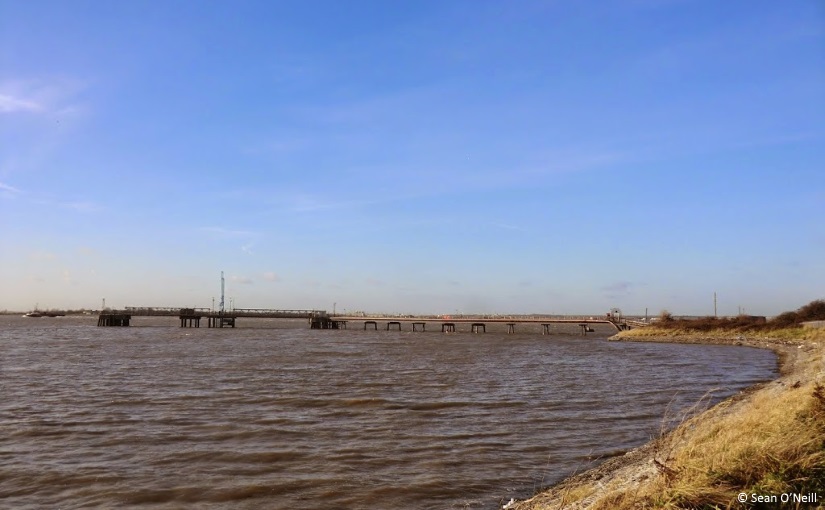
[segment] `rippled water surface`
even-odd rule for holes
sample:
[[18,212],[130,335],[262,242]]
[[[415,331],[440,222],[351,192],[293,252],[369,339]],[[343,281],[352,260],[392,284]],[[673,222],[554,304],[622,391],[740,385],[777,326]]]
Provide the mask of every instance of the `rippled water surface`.
[[472,334],[468,333],[309,330],[303,322],[228,329],[180,329],[173,322],[125,328],[97,328],[96,319],[0,317],[0,506],[12,508],[140,507],[144,508],[403,509],[499,508],[502,501],[521,497],[587,466],[587,458],[610,455],[643,443],[660,430],[663,418],[699,401],[708,390],[715,389],[715,401],[775,375],[776,359],[771,352],[738,347],[605,342],[609,331],[584,338],[570,334],[542,335],[538,332]]

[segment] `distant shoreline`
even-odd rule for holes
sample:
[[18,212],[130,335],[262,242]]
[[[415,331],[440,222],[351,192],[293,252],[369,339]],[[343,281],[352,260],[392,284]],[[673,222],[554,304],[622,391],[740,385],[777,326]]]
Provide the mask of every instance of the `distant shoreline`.
[[[778,355],[779,377],[772,381],[755,385],[685,421],[675,429],[620,457],[612,458],[592,469],[572,476],[527,500],[508,505],[507,510],[538,510],[632,508],[643,506],[655,508],[679,502],[685,506],[702,504],[744,509],[737,499],[743,493],[747,498],[780,494],[786,489],[780,479],[773,488],[762,483],[736,485],[738,471],[750,465],[753,479],[760,480],[763,456],[782,458],[787,449],[796,448],[820,470],[825,464],[825,452],[804,442],[812,435],[815,439],[825,428],[825,393],[821,390],[825,379],[825,330],[794,328],[750,335],[727,331],[713,331],[702,333],[647,327],[622,332],[610,337],[610,341],[730,345],[770,349]],[[788,456],[786,468],[804,468],[804,463]],[[773,473],[764,473],[764,480],[770,479]],[[825,493],[820,493],[818,502],[825,500]],[[811,486],[822,482],[813,479]],[[798,416],[814,416],[808,420]]]

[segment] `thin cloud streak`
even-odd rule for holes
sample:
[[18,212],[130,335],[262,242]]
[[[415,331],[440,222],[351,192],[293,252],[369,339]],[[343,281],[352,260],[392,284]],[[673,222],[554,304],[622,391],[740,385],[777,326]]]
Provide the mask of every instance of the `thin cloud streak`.
[[0,94],[0,113],[34,112],[40,112],[46,109],[40,104],[30,100],[19,98],[4,94]]
[[279,276],[275,273],[270,271],[271,272],[265,272],[263,275],[263,279],[268,282],[276,282],[280,280]]
[[242,238],[258,236],[260,233],[252,231],[239,229],[230,229],[222,227],[216,227],[200,227],[199,230],[205,233],[212,234],[219,237],[226,238]]
[[321,197],[306,195],[293,199],[292,203],[289,207],[292,212],[311,212],[329,210],[351,209],[384,203],[397,200],[397,198],[380,200],[379,199],[371,200],[328,201]]
[[31,200],[31,203],[43,206],[54,207],[73,210],[73,211],[83,213],[93,213],[105,210],[104,206],[96,202],[79,200],[56,200],[52,198],[38,198]]
[[498,222],[491,222],[490,225],[498,228],[508,230],[526,233],[528,233],[529,229],[520,226],[509,224]]
[[99,212],[105,209],[102,206],[96,203],[87,201],[77,201],[73,202],[63,202],[58,205],[65,208],[71,209],[78,212],[89,213]]
[[2,191],[14,194],[20,194],[23,192],[19,189],[9,185],[2,182],[0,182],[0,191]]
[[48,81],[40,80],[8,80],[0,83],[0,114],[28,113],[41,115],[46,114],[54,114],[60,116],[70,115],[82,112],[87,109],[74,99],[89,86],[82,81],[70,78],[59,78]]

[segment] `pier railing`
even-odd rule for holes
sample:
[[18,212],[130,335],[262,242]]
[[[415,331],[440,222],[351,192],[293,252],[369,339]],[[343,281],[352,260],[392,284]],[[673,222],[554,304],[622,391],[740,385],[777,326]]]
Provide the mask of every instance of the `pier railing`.
[[326,316],[327,312],[322,310],[302,309],[295,310],[279,309],[247,309],[235,308],[224,313],[240,317],[281,318],[309,318],[321,316]]
[[134,316],[213,316],[218,315],[254,318],[309,318],[326,316],[327,312],[323,310],[305,309],[269,309],[247,308],[234,308],[223,312],[203,307],[134,307],[130,306],[121,311],[111,311],[111,313],[122,313]]
[[206,314],[210,312],[210,308],[195,308],[173,307],[131,307],[127,306],[122,312],[135,316],[179,316],[183,310],[199,313]]

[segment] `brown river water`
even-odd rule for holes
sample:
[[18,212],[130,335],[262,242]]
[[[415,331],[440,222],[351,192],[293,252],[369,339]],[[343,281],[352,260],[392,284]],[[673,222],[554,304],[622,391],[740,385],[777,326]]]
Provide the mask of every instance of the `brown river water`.
[[670,420],[712,391],[711,404],[754,383],[776,377],[777,363],[772,352],[742,347],[608,342],[609,328],[581,338],[568,326],[546,336],[525,327],[512,336],[490,327],[485,334],[443,334],[435,324],[424,332],[343,330],[310,330],[303,321],[240,320],[238,329],[180,329],[176,319],[134,319],[132,328],[98,328],[95,318],[29,318],[0,316],[0,508],[57,508],[368,509],[496,509],[511,498],[522,498],[592,464],[590,460],[618,454],[649,441]]

